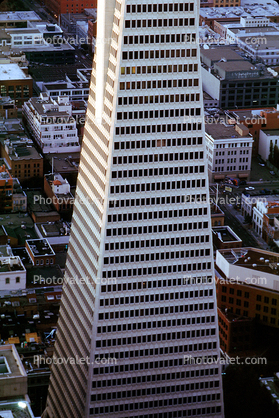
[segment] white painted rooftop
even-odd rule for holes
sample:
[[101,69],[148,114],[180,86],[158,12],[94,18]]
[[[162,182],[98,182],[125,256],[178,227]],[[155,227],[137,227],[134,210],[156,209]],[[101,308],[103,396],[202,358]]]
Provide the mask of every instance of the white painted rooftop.
[[13,63],[14,64],[0,64],[0,79],[1,81],[6,80],[21,80],[26,79],[31,77],[26,75],[25,74],[18,65]]

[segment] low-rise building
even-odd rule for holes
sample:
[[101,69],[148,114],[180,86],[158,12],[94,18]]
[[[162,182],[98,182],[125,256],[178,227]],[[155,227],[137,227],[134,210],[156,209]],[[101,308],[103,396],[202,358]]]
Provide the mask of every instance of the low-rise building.
[[9,172],[6,168],[4,164],[0,169],[0,212],[10,212],[12,209],[12,203],[13,185],[13,181],[12,177]]
[[227,125],[220,123],[211,123],[207,122],[205,125],[206,137],[206,152],[208,163],[208,169],[209,181],[211,182],[215,180],[225,179],[225,176],[249,179],[250,175],[253,139],[249,131],[245,126],[240,124],[235,126]]
[[67,97],[59,97],[56,101],[52,99],[45,93],[41,93],[39,98],[31,98],[23,107],[23,115],[27,126],[34,139],[41,149],[43,153],[63,153],[80,152],[80,147],[76,123],[76,122],[72,115],[72,107]]
[[19,354],[14,344],[7,344],[3,345],[0,345],[0,361],[1,365],[0,382],[0,416],[4,418],[22,417],[29,418],[34,418],[33,412],[32,412],[28,395],[28,389],[27,374],[23,365]]
[[30,22],[37,22],[41,21],[41,18],[33,11],[9,11],[7,12],[1,12],[0,15],[0,27],[6,28],[17,27],[27,27],[29,21]]
[[12,176],[17,178],[21,181],[24,181],[34,177],[43,177],[43,157],[38,152],[35,148],[32,140],[25,137],[11,137],[8,139],[0,141],[0,154],[8,168]]
[[219,7],[203,8],[200,9],[199,18],[200,25],[208,25],[214,30],[214,22],[240,22],[241,18],[255,19],[256,18],[268,18],[272,22],[278,22],[279,15],[279,11],[278,6],[270,3],[265,2],[261,4],[255,3],[250,4],[246,4],[243,6],[238,5],[238,7],[230,7],[226,0],[226,4],[221,2],[225,0],[219,0]]
[[239,109],[231,111],[225,111],[227,118],[228,123],[233,124],[241,123],[248,127],[249,131],[253,137],[254,141],[253,146],[253,156],[257,156],[259,153],[259,136],[262,131],[271,130],[276,130],[279,125],[279,111],[275,109],[247,109],[243,110]]
[[64,246],[65,250],[69,243],[70,229],[70,222],[58,221],[60,222],[51,222],[41,223],[35,224],[35,229],[37,234],[39,238],[44,239],[46,238],[51,246],[59,246],[61,247]]
[[20,257],[16,256],[0,256],[0,290],[13,290],[24,289],[26,286],[26,270],[24,266],[21,261]]
[[61,96],[68,96],[69,101],[76,100],[88,100],[89,90],[89,81],[80,80],[78,81],[71,81],[67,76],[65,81],[47,82],[38,82],[37,84],[41,91],[47,93],[51,98],[56,99]]
[[17,118],[17,108],[15,105],[15,100],[10,98],[9,96],[5,97],[0,97],[0,117],[2,117],[6,119],[12,119]]
[[[224,213],[216,203],[211,203],[211,223],[212,227],[219,226],[224,226],[225,216],[225,214]],[[214,202],[214,197],[213,200]]]
[[[258,235],[263,236],[264,216],[266,215],[265,221],[267,229],[269,222],[269,215],[271,215],[271,218],[279,215],[279,197],[275,198],[271,196],[267,196],[262,199],[257,199],[256,204],[253,208],[253,212],[252,219],[253,227]],[[266,234],[264,238],[266,240]]]
[[44,265],[47,266],[55,264],[55,254],[47,239],[34,239],[32,240],[26,240],[25,245],[28,253],[30,257],[33,264],[33,265],[40,266]]
[[44,176],[44,191],[51,200],[52,204],[59,213],[71,213],[73,208],[74,201],[74,197],[70,190],[70,185],[66,178],[65,180],[60,174],[50,174]]
[[255,319],[253,318],[246,317],[230,312],[227,308],[223,309],[217,308],[218,316],[219,333],[220,341],[220,346],[221,350],[231,356],[249,351],[253,348],[255,339]]
[[219,227],[214,227],[212,228],[213,238],[213,242],[214,246],[218,249],[237,248],[241,248],[242,246],[242,241],[234,232],[229,226],[217,226]]
[[3,97],[8,96],[12,99],[14,99],[17,106],[21,107],[25,101],[29,100],[29,99],[33,94],[33,81],[31,76],[27,74],[15,63],[9,63],[7,64],[0,64],[0,95]]
[[12,205],[12,211],[15,212],[26,212],[27,210],[27,196],[26,194],[21,187],[20,183],[17,178],[13,178],[13,186]]
[[[245,53],[240,51],[240,49],[236,46],[225,47],[221,46],[207,49],[201,49],[202,73],[203,90],[214,99],[219,100],[220,107],[226,109],[276,107],[279,100],[279,91],[278,74],[265,68],[264,64],[253,64],[245,57]],[[229,49],[238,53],[235,55],[227,52]],[[214,59],[209,58],[212,52]]]
[[258,152],[261,157],[264,161],[268,160],[270,156],[274,157],[274,151],[276,146],[279,147],[279,129],[261,129],[259,135],[259,150]]
[[234,249],[218,250],[216,253],[216,271],[217,303],[218,307],[224,312],[225,308],[229,312],[249,318],[255,318],[259,323],[273,327],[279,328],[279,263],[279,254],[255,248],[236,248]]

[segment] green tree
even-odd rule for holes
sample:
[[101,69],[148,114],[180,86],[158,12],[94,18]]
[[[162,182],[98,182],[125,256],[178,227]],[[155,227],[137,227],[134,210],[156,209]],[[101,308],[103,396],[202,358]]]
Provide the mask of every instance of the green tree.
[[274,156],[273,143],[271,139],[270,142],[270,149],[269,158],[268,158],[271,163],[273,164]]
[[274,153],[273,164],[277,167],[275,168],[279,168],[279,150],[277,145],[275,145],[274,148]]

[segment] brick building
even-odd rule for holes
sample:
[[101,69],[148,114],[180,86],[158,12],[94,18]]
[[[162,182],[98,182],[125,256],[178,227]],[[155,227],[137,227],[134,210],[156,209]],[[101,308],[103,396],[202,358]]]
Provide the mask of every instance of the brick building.
[[12,201],[13,185],[13,181],[12,177],[6,168],[4,164],[3,166],[0,167],[0,212],[10,212],[12,209]]
[[62,14],[69,13],[81,13],[83,12],[85,8],[97,8],[97,0],[45,0],[45,4],[50,13],[57,17]]
[[33,81],[31,76],[26,74],[17,64],[13,63],[14,64],[0,64],[0,95],[3,97],[8,96],[12,99],[14,99],[17,106],[21,107],[25,101],[28,101],[33,94]]
[[38,153],[33,144],[32,140],[26,138],[22,138],[19,137],[15,138],[10,138],[0,142],[0,153],[1,157],[5,159],[10,172],[13,177],[17,177],[21,181],[28,180],[34,177],[43,177],[43,159],[42,155]]
[[26,240],[25,245],[27,251],[30,257],[33,264],[34,265],[39,266],[47,266],[55,264],[55,254],[52,248],[46,239],[32,239],[34,240],[28,239],[30,240]]

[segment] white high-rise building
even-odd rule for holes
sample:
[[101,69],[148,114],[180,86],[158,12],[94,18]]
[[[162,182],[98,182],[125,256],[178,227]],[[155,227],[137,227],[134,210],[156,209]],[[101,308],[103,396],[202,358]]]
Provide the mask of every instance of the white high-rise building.
[[[98,4],[97,50],[94,61],[80,165],[64,285],[48,399],[44,417],[53,418],[126,418],[223,417],[223,408],[220,366],[212,357],[218,358],[219,350],[211,236],[207,173],[205,161],[204,128],[200,120],[202,113],[202,92],[198,44],[198,11],[197,2],[181,0],[157,2],[153,0],[101,0]],[[203,356],[211,358],[201,361]]]

